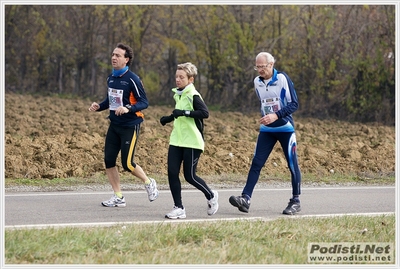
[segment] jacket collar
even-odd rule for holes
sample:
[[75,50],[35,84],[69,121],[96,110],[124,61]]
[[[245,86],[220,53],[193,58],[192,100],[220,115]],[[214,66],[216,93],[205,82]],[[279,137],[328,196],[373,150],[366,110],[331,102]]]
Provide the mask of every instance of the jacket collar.
[[[277,75],[278,73],[276,69],[274,67],[273,72],[273,74],[271,79],[268,83],[267,86],[270,86],[274,84],[278,79],[277,80]],[[263,83],[264,78],[260,76],[259,77],[260,81],[262,81]]]

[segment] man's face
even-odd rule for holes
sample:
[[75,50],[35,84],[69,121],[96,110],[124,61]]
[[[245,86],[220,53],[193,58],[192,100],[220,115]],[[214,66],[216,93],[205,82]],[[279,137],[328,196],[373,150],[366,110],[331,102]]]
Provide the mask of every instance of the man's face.
[[111,61],[112,65],[115,70],[119,70],[125,67],[129,60],[129,58],[125,58],[125,56],[124,56],[126,51],[122,49],[118,48],[115,48],[113,52],[111,57]]
[[260,76],[266,79],[268,79],[272,77],[273,71],[273,67],[274,63],[268,63],[266,59],[264,57],[260,57],[256,59],[256,67],[258,72]]

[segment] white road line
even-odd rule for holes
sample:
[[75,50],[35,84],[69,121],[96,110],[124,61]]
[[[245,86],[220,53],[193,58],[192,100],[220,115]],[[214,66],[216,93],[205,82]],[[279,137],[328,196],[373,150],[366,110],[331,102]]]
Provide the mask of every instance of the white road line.
[[[110,191],[105,192],[105,191],[98,192],[96,191],[90,192],[81,192],[72,190],[70,191],[62,191],[53,191],[41,193],[32,192],[26,193],[13,193],[5,194],[5,197],[28,196],[51,196],[55,195],[59,196],[64,195],[92,195],[105,194],[109,194],[112,192]],[[365,186],[361,187],[320,187],[302,188],[303,193],[308,190],[348,190],[352,190],[359,189],[357,190],[370,189],[395,189],[395,186]],[[255,188],[253,192],[260,191],[286,191],[291,189],[291,187],[286,188]],[[218,189],[217,187],[218,192],[233,192],[242,191],[242,188],[238,189]],[[143,193],[146,191],[144,190],[124,191],[124,193]],[[183,189],[182,192],[198,192],[198,189]],[[160,190],[160,193],[170,193],[170,190]]]
[[[121,226],[137,224],[175,224],[186,223],[209,222],[239,221],[241,220],[248,221],[272,221],[277,219],[278,218],[255,217],[250,217],[248,218],[230,218],[208,219],[187,219],[171,220],[167,219],[162,221],[145,221],[123,222],[109,222],[87,223],[56,224],[52,224],[28,225],[11,225],[3,227],[7,230],[32,229],[62,228],[71,227],[104,227]],[[396,212],[376,212],[372,213],[359,213],[337,214],[331,214],[309,215],[301,215],[285,216],[277,217],[280,218],[328,218],[346,216],[375,216],[394,215]]]

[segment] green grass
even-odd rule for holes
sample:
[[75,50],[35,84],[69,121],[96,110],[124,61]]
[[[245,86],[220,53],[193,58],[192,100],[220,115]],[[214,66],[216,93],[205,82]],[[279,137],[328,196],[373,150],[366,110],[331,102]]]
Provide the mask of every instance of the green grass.
[[13,230],[8,228],[5,232],[5,264],[12,264],[307,264],[307,249],[308,243],[319,242],[334,243],[351,242],[395,242],[395,215],[382,215],[380,216],[347,216],[327,218],[313,218],[283,217],[273,221],[253,220],[217,221],[213,222],[191,223],[177,221],[158,224],[147,224],[117,225],[109,227],[67,228],[29,229]]

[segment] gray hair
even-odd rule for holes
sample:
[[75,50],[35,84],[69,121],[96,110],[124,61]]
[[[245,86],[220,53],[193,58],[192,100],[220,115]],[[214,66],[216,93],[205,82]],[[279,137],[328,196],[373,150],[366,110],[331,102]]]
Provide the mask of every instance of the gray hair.
[[265,58],[266,59],[268,63],[275,63],[275,59],[270,53],[266,52],[261,52],[256,56],[256,60],[261,57]]
[[195,77],[197,74],[197,67],[193,64],[190,62],[185,62],[187,63],[178,64],[177,67],[178,70],[182,70],[187,74],[189,78],[191,77]]

